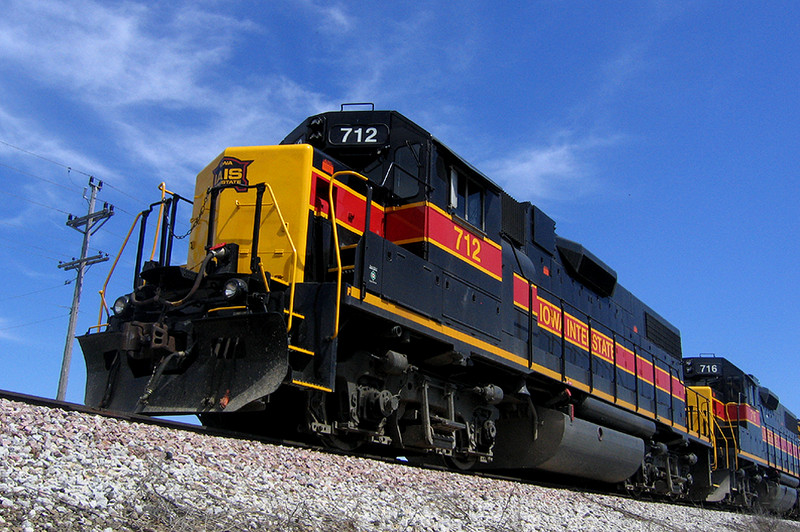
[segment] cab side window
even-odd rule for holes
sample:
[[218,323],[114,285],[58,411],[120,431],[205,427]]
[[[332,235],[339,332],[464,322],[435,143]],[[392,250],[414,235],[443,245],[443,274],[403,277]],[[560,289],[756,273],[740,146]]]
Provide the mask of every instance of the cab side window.
[[420,144],[407,144],[396,148],[394,156],[393,181],[393,192],[397,196],[404,199],[409,199],[414,197],[420,192],[422,164],[422,150]]
[[484,201],[485,192],[484,188],[475,181],[467,177],[466,175],[455,168],[451,168],[449,176],[450,186],[450,193],[449,206],[451,211],[457,216],[479,229],[484,230]]

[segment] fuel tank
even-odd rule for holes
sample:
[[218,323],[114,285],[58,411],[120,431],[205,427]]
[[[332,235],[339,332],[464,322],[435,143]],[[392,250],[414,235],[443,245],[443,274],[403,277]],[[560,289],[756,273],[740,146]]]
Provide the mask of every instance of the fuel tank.
[[621,432],[589,421],[571,417],[556,410],[536,408],[537,419],[527,418],[502,419],[497,421],[497,442],[491,467],[502,469],[534,469],[611,483],[621,482],[630,477],[641,467],[645,452],[645,445],[642,439]]
[[797,489],[771,480],[767,480],[759,484],[757,491],[759,495],[758,499],[761,506],[771,511],[778,513],[784,513],[789,511],[796,503],[798,496]]
[[576,407],[576,414],[582,418],[597,423],[602,426],[613,428],[621,431],[625,433],[644,438],[651,438],[656,432],[656,425],[653,421],[642,418],[632,413],[588,396],[580,405]]

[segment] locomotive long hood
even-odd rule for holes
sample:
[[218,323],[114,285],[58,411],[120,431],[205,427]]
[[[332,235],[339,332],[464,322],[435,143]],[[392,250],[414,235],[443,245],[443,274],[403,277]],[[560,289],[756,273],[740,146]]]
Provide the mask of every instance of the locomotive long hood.
[[124,344],[124,332],[108,332],[78,336],[84,355],[87,369],[86,406],[146,414],[189,414],[238,410],[278,389],[288,370],[288,343],[284,321],[278,313],[265,313],[238,316],[205,318],[192,321],[194,342],[186,351],[165,354],[157,360],[141,360],[138,352],[127,352],[118,348]]

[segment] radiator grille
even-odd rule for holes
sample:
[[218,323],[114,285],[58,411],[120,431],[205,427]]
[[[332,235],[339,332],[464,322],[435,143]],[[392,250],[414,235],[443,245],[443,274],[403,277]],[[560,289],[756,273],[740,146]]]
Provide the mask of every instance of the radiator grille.
[[678,359],[682,359],[682,352],[680,336],[674,332],[666,325],[657,318],[646,312],[645,315],[646,337],[656,345],[664,350],[673,357]]
[[525,238],[525,216],[526,210],[525,205],[518,202],[504,191],[501,196],[502,218],[502,232],[514,243],[518,246],[522,246],[526,243]]

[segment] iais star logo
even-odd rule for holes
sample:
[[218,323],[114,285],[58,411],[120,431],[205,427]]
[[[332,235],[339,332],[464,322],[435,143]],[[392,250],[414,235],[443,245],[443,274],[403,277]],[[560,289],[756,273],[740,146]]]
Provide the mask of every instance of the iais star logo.
[[254,160],[243,161],[237,158],[226,156],[219,163],[217,167],[213,170],[214,182],[214,186],[221,185],[234,185],[234,189],[238,192],[246,192],[249,184],[247,177],[247,168]]

